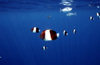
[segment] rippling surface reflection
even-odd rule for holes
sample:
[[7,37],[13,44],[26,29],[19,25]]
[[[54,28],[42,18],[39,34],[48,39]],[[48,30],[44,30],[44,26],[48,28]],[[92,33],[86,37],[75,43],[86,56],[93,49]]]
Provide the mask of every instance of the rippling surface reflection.
[[28,0],[19,1],[21,0],[11,0],[5,1],[1,0],[0,3],[0,10],[5,9],[3,10],[13,9],[22,10],[23,9],[28,10],[32,9],[30,10],[35,9],[33,10],[37,9],[41,9],[42,7],[42,11],[44,9],[54,9],[59,10],[57,9],[62,8],[66,6],[67,7],[77,8],[75,9],[79,8],[100,8],[100,1],[98,0],[97,1],[95,0],[96,1],[90,0],[61,0],[63,1],[57,0],[59,1],[47,0],[49,1],[43,0],[45,1],[39,0],[41,1],[36,0],[32,1],[33,0],[26,1]]

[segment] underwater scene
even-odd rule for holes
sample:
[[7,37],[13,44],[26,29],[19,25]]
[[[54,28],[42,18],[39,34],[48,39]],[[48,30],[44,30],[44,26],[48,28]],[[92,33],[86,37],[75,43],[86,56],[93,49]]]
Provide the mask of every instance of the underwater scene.
[[0,65],[100,65],[100,0],[0,0]]

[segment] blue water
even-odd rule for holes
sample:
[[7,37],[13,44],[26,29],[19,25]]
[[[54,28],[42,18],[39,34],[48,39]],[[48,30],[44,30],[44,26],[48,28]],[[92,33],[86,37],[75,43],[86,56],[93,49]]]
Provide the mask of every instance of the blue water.
[[[97,8],[97,6],[100,6],[100,1],[98,0],[93,1],[91,0],[74,0],[71,6],[69,6],[73,8],[72,13],[76,13],[76,15],[68,16],[65,15],[70,12],[60,12],[60,8],[68,7],[60,4],[58,4],[62,1],[58,0],[43,0],[45,1],[39,0],[22,0],[24,1],[16,0],[8,0],[10,1],[4,0],[0,0],[0,58],[0,65],[100,65],[100,24],[100,20],[96,15],[97,12],[100,12],[100,8]],[[60,37],[56,40],[50,41],[44,41],[39,38],[40,34],[43,30],[47,30],[45,29],[52,29],[59,33],[60,33]],[[31,28],[34,27],[34,26],[39,28],[40,29],[40,33],[33,33],[31,32]],[[68,36],[64,36],[63,34],[63,30],[67,30],[68,32]],[[45,44],[48,48],[44,51],[42,48]],[[76,34],[72,34],[74,33],[72,32],[74,28],[77,30]],[[89,17],[92,16],[94,17],[94,20],[90,21]],[[87,5],[91,4],[91,6],[90,7]],[[49,19],[48,16],[51,16]],[[67,0],[69,1],[71,0]]]

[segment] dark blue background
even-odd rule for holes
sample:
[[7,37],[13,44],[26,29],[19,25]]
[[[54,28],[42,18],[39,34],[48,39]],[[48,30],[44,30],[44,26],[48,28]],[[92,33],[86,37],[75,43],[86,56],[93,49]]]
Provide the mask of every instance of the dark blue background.
[[[100,12],[100,9],[98,9],[97,10],[96,5],[99,5],[99,1],[96,1],[96,0],[92,2],[93,7],[89,7],[87,6],[90,2],[90,0],[74,0],[74,2],[72,6],[71,7],[73,8],[72,12],[76,12],[78,14],[74,16],[66,16],[66,13],[60,12],[60,8],[63,8],[64,6],[58,4],[62,1],[58,0],[22,0],[24,1],[16,0],[0,0],[0,56],[3,58],[0,58],[0,65],[100,65],[100,19],[96,16],[96,12]],[[40,34],[44,29],[52,29],[60,33],[60,37],[56,40],[48,42],[46,42],[40,39]],[[35,26],[37,27],[41,30],[40,33],[36,33],[35,34],[31,32],[31,28]],[[67,36],[63,36],[63,30],[67,30],[69,35]],[[45,45],[45,43],[48,48],[48,49],[44,51],[42,48],[43,45]],[[92,16],[94,17],[94,21],[90,21],[88,17]],[[72,32],[75,27],[77,32],[75,35]],[[51,16],[51,18],[48,18],[48,16]]]

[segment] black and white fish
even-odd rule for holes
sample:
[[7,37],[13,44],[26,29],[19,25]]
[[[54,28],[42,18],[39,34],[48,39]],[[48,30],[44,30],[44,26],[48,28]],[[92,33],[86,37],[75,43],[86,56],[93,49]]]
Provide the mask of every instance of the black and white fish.
[[76,34],[76,29],[74,27],[73,32],[73,34]]
[[99,17],[100,17],[100,13],[98,12],[95,14]]
[[94,20],[94,17],[92,16],[90,16],[90,20]]
[[45,51],[48,47],[44,46],[41,48]]
[[39,33],[40,31],[40,29],[36,27],[34,27],[30,30],[34,33]]
[[69,35],[68,34],[68,33],[65,29],[63,32],[64,37],[65,36]]
[[42,33],[40,34],[40,38],[44,40],[45,41],[50,41],[55,40],[59,37],[59,33],[56,33],[54,30],[49,29],[42,31]]

